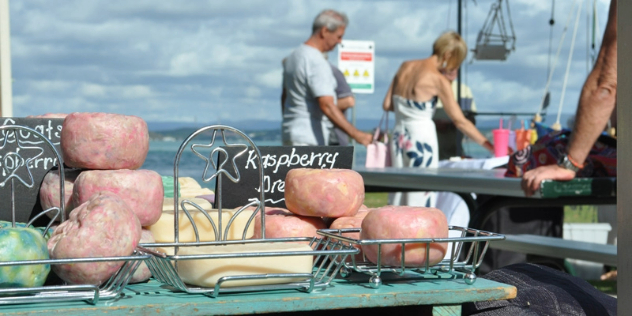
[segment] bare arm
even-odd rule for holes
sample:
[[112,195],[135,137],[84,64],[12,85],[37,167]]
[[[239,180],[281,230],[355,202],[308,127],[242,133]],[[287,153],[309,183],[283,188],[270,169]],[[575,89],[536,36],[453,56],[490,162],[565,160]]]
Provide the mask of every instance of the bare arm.
[[579,163],[583,163],[588,155],[590,149],[606,126],[607,122],[615,107],[617,84],[617,35],[616,0],[612,0],[603,42],[597,60],[582,89],[578,106],[576,122],[569,144],[568,154]]
[[458,129],[478,144],[484,147],[490,151],[493,151],[493,147],[482,133],[476,128],[474,124],[465,117],[462,111],[456,102],[449,81],[443,77],[439,77],[440,82],[439,84],[438,95],[444,105],[444,110]]
[[342,111],[343,111],[354,106],[355,104],[355,99],[353,95],[342,98],[339,98],[337,101],[337,107]]
[[[617,0],[611,0],[608,20],[602,44],[597,60],[582,89],[578,106],[576,122],[569,143],[567,154],[579,164],[583,164],[591,148],[605,127],[616,105],[617,75]],[[529,171],[524,174],[522,182],[522,187],[526,195],[530,196],[540,188],[540,184],[544,179],[561,180],[571,180],[576,176],[575,172],[568,170],[557,165],[547,165]]]
[[317,98],[318,104],[323,113],[327,116],[334,125],[342,130],[359,143],[366,146],[372,142],[372,135],[368,133],[363,132],[357,129],[349,123],[341,111],[334,102],[333,96],[322,96]]
[[383,107],[384,111],[394,111],[394,109],[392,105],[392,92],[395,79],[394,77],[385,96],[383,103]]

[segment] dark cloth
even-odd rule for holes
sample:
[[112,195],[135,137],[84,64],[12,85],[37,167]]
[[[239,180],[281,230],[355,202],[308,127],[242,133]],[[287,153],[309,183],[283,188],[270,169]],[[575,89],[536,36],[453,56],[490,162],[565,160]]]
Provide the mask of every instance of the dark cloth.
[[[457,156],[464,156],[464,151],[462,145],[462,141],[464,136],[456,127],[443,108],[437,108],[433,116],[433,120],[436,128],[439,150],[439,160],[445,160]],[[467,111],[463,111],[464,114],[468,120],[475,124],[475,116],[473,112]]]
[[[538,132],[538,139],[535,144],[529,146],[512,154],[510,158],[505,176],[510,177],[521,177],[528,171],[544,165],[548,165],[557,164],[561,155],[567,152],[567,148],[571,135],[571,130],[555,131],[541,125],[535,125]],[[585,161],[584,167],[577,172],[577,177],[617,177],[617,152],[616,139],[602,134],[592,147]]]
[[609,315],[616,315],[617,307],[617,299],[601,292],[585,281],[581,279],[545,266],[523,263],[508,266],[494,271],[484,276],[483,278],[515,286],[517,290],[517,295],[515,299],[464,303],[462,307],[462,315],[493,316],[509,315],[513,316],[532,315],[538,316],[547,315],[585,315],[589,316],[596,315],[602,316]]
[[[501,208],[491,216],[481,229],[487,231],[503,234],[527,234],[563,238],[563,207],[549,207],[529,208],[525,207],[523,208]],[[495,249],[488,249],[478,272],[483,275],[499,268],[512,264],[529,262],[549,266],[560,270],[564,270],[564,260],[559,258],[554,258]],[[477,198],[477,202],[481,203],[490,196],[480,195]]]
[[[335,91],[337,99],[348,97],[353,95],[351,88],[348,83],[347,83],[343,73],[335,66],[330,64],[332,69],[333,74],[336,80],[337,84]],[[345,146],[349,145],[349,136],[343,131],[336,127],[335,126],[334,131],[335,132],[330,134],[330,138],[329,145],[336,145]],[[346,116],[346,110],[342,113]]]

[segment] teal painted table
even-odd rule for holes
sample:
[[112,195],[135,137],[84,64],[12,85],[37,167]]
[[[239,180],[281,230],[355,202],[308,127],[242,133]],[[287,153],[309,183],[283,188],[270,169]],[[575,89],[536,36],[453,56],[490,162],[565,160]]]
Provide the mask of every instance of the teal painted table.
[[[431,311],[434,305],[434,315],[460,315],[460,304],[471,301],[509,299],[516,296],[516,287],[479,278],[473,285],[468,285],[461,279],[441,279],[413,280],[405,276],[396,281],[386,281],[377,289],[373,289],[366,282],[367,275],[353,274],[356,280],[336,279],[326,290],[309,293],[293,290],[230,294],[220,294],[216,299],[202,295],[175,292],[154,280],[147,283],[131,285],[124,291],[124,296],[115,300],[103,301],[93,305],[83,302],[51,303],[0,306],[0,315],[47,315],[80,316],[106,313],[110,315],[233,315],[259,313],[296,312],[301,315],[319,313],[330,315],[336,310],[345,315],[354,315],[342,309],[359,308],[404,308],[422,304],[426,307],[414,307],[416,311]],[[439,278],[449,276],[440,273]]]

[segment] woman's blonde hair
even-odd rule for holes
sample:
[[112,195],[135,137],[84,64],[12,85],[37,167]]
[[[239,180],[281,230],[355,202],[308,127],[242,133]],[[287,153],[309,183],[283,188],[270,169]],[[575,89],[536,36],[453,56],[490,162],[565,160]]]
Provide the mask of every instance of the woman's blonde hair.
[[[448,31],[439,36],[433,45],[433,55],[437,56],[442,67],[440,68],[450,69],[454,69],[460,66],[460,65],[467,55],[467,46],[465,42],[459,34],[453,31]],[[445,60],[447,53],[450,56]]]

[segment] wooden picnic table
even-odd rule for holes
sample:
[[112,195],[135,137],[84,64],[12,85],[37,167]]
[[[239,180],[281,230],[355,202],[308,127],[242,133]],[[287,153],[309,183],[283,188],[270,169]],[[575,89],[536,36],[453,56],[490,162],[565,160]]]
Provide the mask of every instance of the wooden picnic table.
[[[353,168],[363,176],[366,192],[448,191],[456,193],[464,199],[470,211],[470,228],[480,229],[493,214],[503,207],[511,207],[518,210],[522,207],[544,207],[574,205],[615,205],[617,201],[616,190],[616,178],[577,178],[567,182],[546,180],[542,182],[540,191],[530,197],[525,197],[520,185],[521,179],[504,177],[505,169],[495,169],[489,170],[479,169],[439,168],[371,168],[358,167]],[[617,256],[616,245],[591,245],[587,243],[548,237],[539,237],[532,235],[506,235],[506,240],[493,242],[489,247],[561,258],[572,258],[606,263],[616,266]],[[472,197],[472,193],[489,196],[482,204]]]
[[[486,170],[482,169],[430,168],[371,168],[357,167],[353,168],[363,176],[366,192],[447,191],[459,194],[467,203],[471,213],[470,227],[480,229],[486,220],[501,207],[585,205],[601,205],[616,204],[616,178],[580,178],[565,182],[547,180],[543,181],[541,190],[530,197],[525,197],[520,185],[521,179],[504,177],[505,169]],[[480,205],[472,198],[471,193],[489,195],[493,197]]]
[[119,299],[100,301],[95,305],[80,301],[60,303],[46,303],[0,306],[0,314],[7,316],[14,315],[48,315],[81,316],[90,314],[127,315],[131,314],[148,315],[234,315],[262,313],[296,312],[296,314],[353,315],[369,308],[383,308],[386,316],[390,308],[411,311],[420,314],[436,312],[445,315],[460,315],[461,306],[464,302],[509,299],[516,297],[516,287],[480,278],[473,284],[468,286],[463,279],[453,279],[447,274],[439,273],[436,278],[417,280],[406,275],[384,283],[376,290],[367,283],[368,275],[354,273],[350,279],[336,279],[325,290],[308,293],[295,290],[288,290],[242,293],[220,294],[217,298],[213,298],[200,294],[190,294],[175,291],[153,279],[147,283],[128,285]]

